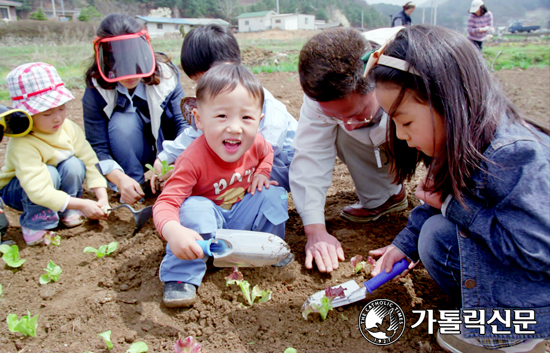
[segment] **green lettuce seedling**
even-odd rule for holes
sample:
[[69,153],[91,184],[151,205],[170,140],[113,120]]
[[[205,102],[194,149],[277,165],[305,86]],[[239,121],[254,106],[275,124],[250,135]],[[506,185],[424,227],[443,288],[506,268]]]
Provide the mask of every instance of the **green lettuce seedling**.
[[332,301],[337,297],[345,298],[344,292],[345,288],[339,287],[333,288],[329,286],[325,291],[324,296],[320,299],[321,305],[316,304],[314,303],[307,305],[302,308],[302,316],[306,321],[309,313],[314,312],[318,312],[324,321],[328,315],[329,311],[333,310]]
[[107,346],[110,351],[113,347],[113,345],[111,341],[111,332],[109,329],[108,331],[98,334],[103,339]]
[[87,247],[84,249],[84,253],[96,253],[96,254],[98,258],[102,258],[103,256],[108,255],[116,251],[118,244],[117,242],[112,242],[107,245],[101,245],[98,250],[92,247]]
[[136,342],[132,344],[128,350],[127,349],[126,353],[141,353],[148,352],[148,347],[145,343],[140,341],[141,342]]
[[8,327],[11,332],[20,332],[25,336],[29,336],[36,337],[36,331],[37,325],[38,315],[31,317],[30,311],[26,310],[28,314],[26,316],[22,316],[21,320],[18,319],[16,314],[9,314],[7,318]]
[[171,170],[174,169],[174,166],[170,166],[167,161],[162,161],[161,173],[159,174],[157,173],[155,169],[151,164],[146,164],[145,167],[153,171],[157,177],[161,177]]
[[236,284],[240,287],[243,294],[249,305],[252,306],[255,300],[255,299],[259,297],[258,303],[266,302],[271,299],[271,291],[267,290],[260,290],[257,285],[253,287],[252,291],[250,291],[250,286],[249,282],[243,279],[243,275],[239,272],[237,267],[235,267],[230,275],[225,277],[226,279],[226,285],[228,286],[231,284]]
[[57,233],[53,232],[47,232],[44,237],[44,244],[47,245],[51,244],[54,245],[58,246],[60,245],[61,237]]
[[362,261],[363,257],[361,255],[357,255],[353,257],[352,257],[350,261],[352,265],[354,268],[354,274],[358,274],[363,268],[368,276],[376,264],[376,260],[375,260],[370,256],[368,256],[367,261]]
[[48,273],[41,275],[39,280],[40,284],[46,284],[50,282],[55,282],[59,280],[59,277],[62,272],[62,271],[61,267],[57,265],[51,260],[50,260],[46,268],[44,270]]
[[12,245],[10,246],[5,244],[1,244],[3,245],[0,245],[0,250],[3,254],[2,258],[6,263],[7,265],[11,267],[16,268],[20,267],[26,260],[20,258],[18,246],[16,245]]
[[296,349],[292,347],[287,347],[289,348],[285,349],[284,353],[297,353],[297,350]]

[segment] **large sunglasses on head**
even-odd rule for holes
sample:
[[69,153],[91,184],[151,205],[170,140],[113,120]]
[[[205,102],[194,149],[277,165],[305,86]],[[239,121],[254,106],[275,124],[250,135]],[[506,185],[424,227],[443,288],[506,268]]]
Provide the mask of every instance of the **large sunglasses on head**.
[[150,43],[149,33],[145,30],[136,33],[104,38],[97,37],[93,42],[96,56],[96,60],[101,77],[107,82],[112,83],[129,79],[148,77],[154,73],[156,63],[154,53]]
[[33,121],[31,116],[25,111],[18,109],[14,109],[0,104],[0,141],[4,135],[11,137],[18,137],[23,136],[29,133],[33,126]]

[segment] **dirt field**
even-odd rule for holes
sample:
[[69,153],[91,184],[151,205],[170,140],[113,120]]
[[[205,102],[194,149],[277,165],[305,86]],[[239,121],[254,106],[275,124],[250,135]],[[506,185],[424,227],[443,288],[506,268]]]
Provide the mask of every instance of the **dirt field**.
[[[332,285],[353,279],[357,281],[367,279],[360,275],[354,276],[349,259],[357,253],[366,257],[369,250],[387,245],[405,224],[410,211],[418,202],[413,195],[416,182],[408,184],[410,206],[408,211],[382,218],[372,224],[358,225],[343,220],[338,216],[342,207],[357,200],[346,167],[338,163],[326,204],[327,228],[342,242],[347,260],[329,276],[303,268],[305,239],[299,217],[291,204],[286,239],[297,259],[284,269],[266,268],[244,268],[240,270],[250,283],[273,292],[271,301],[247,307],[237,286],[226,287],[224,278],[232,271],[227,268],[210,268],[198,293],[200,301],[191,309],[168,309],[162,305],[163,286],[158,277],[158,268],[164,253],[164,243],[159,239],[151,221],[137,234],[133,235],[133,219],[128,211],[115,211],[108,221],[88,222],[75,229],[59,229],[62,245],[27,247],[22,239],[20,227],[10,227],[5,238],[16,241],[26,262],[19,270],[0,265],[0,283],[4,286],[0,299],[0,352],[108,352],[106,346],[98,334],[108,330],[112,330],[113,352],[125,352],[132,342],[143,341],[149,346],[149,352],[170,352],[177,337],[195,336],[202,345],[202,352],[282,352],[288,347],[294,347],[300,352],[440,352],[434,335],[429,335],[426,322],[415,329],[409,328],[419,319],[412,309],[451,309],[446,297],[420,265],[408,276],[415,295],[424,301],[413,308],[411,293],[402,282],[389,283],[378,290],[368,299],[381,298],[391,299],[402,307],[407,319],[407,328],[398,342],[388,347],[378,347],[370,344],[360,334],[357,323],[359,313],[367,301],[352,304],[330,312],[325,322],[313,315],[305,322],[299,310],[307,296]],[[542,69],[503,71],[497,73],[510,97],[531,117],[548,124],[550,105],[550,70]],[[294,116],[298,118],[302,95],[296,73],[258,74],[264,86],[286,105]],[[38,316],[37,337],[24,338],[21,334],[10,333],[4,318],[10,313],[25,315],[27,311]],[[63,269],[59,282],[40,286],[38,280],[50,259]],[[82,250],[87,246],[99,247],[112,241],[118,241],[118,250],[110,256],[100,259]],[[75,91],[76,100],[69,103],[68,118],[82,124],[81,91]],[[185,77],[182,81],[187,95],[194,95],[194,84]],[[118,205],[118,197],[111,194],[111,206]],[[3,160],[6,141],[1,144],[0,156]],[[16,225],[16,214],[11,210],[12,225]],[[144,205],[154,204],[154,198],[148,197]]]

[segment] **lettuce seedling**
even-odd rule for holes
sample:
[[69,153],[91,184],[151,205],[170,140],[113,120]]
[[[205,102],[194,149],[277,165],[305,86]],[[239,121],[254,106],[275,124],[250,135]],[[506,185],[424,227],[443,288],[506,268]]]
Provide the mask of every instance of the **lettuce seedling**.
[[87,247],[84,249],[84,253],[96,253],[96,254],[98,258],[102,258],[103,256],[108,255],[116,251],[118,244],[117,242],[112,242],[107,245],[101,245],[98,250],[92,247]]
[[310,312],[316,312],[320,314],[324,321],[328,315],[329,311],[333,310],[332,304],[331,304],[334,299],[338,297],[344,298],[345,296],[344,292],[345,288],[339,287],[334,288],[329,286],[325,291],[324,296],[320,299],[321,305],[313,303],[307,305],[302,308],[302,316],[306,321],[308,316]]
[[26,310],[28,314],[24,316],[19,321],[16,314],[9,314],[7,318],[8,327],[11,332],[19,332],[26,336],[36,337],[36,331],[37,325],[38,315],[31,317],[30,311]]
[[185,338],[181,338],[177,340],[174,346],[173,352],[176,353],[201,353],[201,345],[197,342],[196,342],[194,337],[193,336],[189,336]]
[[292,347],[287,347],[289,348],[285,349],[284,353],[297,353],[297,350],[296,349]]
[[171,170],[174,169],[174,166],[170,166],[167,161],[162,161],[161,173],[159,174],[157,173],[155,169],[151,164],[146,164],[145,167],[153,171],[157,177],[161,177]]
[[110,351],[113,347],[113,345],[111,341],[111,332],[109,329],[108,331],[98,334],[103,339],[107,346]]
[[368,276],[376,264],[376,260],[370,256],[369,255],[366,261],[362,261],[363,257],[361,255],[357,255],[353,257],[352,257],[350,261],[352,265],[354,268],[354,274],[356,274],[363,269],[364,269]]
[[0,295],[2,295],[3,291],[3,287],[1,283],[0,285]]
[[225,277],[226,279],[226,285],[228,286],[231,284],[236,284],[240,287],[243,294],[249,305],[252,306],[256,298],[259,297],[258,303],[266,302],[266,301],[270,300],[272,291],[266,290],[260,290],[257,285],[253,287],[252,291],[250,291],[250,286],[249,282],[243,279],[243,275],[239,272],[237,267],[235,267],[230,275]]
[[50,260],[46,268],[44,270],[48,273],[41,275],[39,280],[40,284],[46,284],[50,282],[55,282],[59,280],[59,277],[62,272],[62,271],[61,267],[57,265],[51,260]]
[[45,245],[49,245],[50,244],[58,246],[60,245],[61,238],[57,233],[53,232],[47,232],[45,235],[43,240]]
[[10,246],[5,244],[1,244],[3,245],[0,245],[0,250],[3,254],[2,258],[6,263],[7,265],[11,267],[16,268],[20,267],[26,260],[20,258],[18,246],[16,245],[12,245]]
[[148,346],[143,342],[139,341],[132,344],[128,350],[127,349],[126,353],[141,353],[148,352]]

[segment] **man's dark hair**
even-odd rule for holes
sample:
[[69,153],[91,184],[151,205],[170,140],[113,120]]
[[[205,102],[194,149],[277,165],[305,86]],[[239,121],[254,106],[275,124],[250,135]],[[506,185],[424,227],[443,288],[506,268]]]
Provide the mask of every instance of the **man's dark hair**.
[[324,31],[309,39],[300,52],[298,68],[302,89],[307,96],[319,102],[326,102],[343,98],[352,93],[366,94],[372,90],[374,86],[363,74],[364,63],[361,58],[371,49],[371,45],[359,31],[347,27]]
[[186,35],[181,50],[181,66],[185,73],[191,78],[206,72],[217,62],[227,62],[239,64],[241,60],[240,50],[236,39],[230,29],[217,24],[211,24],[195,28]]

